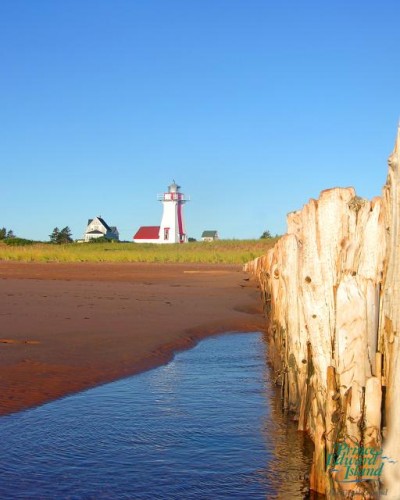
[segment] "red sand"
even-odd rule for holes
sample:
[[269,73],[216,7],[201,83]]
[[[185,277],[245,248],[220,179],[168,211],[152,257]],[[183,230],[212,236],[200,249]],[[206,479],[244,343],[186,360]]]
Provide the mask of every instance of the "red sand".
[[0,416],[43,403],[73,392],[145,370],[168,361],[177,350],[189,347],[202,338],[219,332],[246,331],[261,331],[264,326],[261,301],[256,286],[238,266],[218,265],[158,264],[55,264],[0,262]]

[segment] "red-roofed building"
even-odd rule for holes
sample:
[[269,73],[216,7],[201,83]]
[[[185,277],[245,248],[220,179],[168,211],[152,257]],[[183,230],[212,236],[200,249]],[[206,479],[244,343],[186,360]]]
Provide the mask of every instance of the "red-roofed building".
[[134,242],[143,243],[158,243],[159,239],[159,236],[160,226],[141,226],[136,233],[133,238]]
[[183,212],[183,205],[190,199],[180,192],[180,187],[174,182],[168,186],[168,192],[158,195],[157,199],[163,203],[163,213],[160,226],[141,226],[134,236],[133,241],[137,243],[157,243],[161,244],[176,243],[186,243],[188,240],[184,223]]

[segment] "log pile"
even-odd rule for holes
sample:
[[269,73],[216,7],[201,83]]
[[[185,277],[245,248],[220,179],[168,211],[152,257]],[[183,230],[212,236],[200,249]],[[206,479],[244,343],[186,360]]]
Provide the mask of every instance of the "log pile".
[[270,360],[281,388],[284,409],[293,413],[298,422],[298,428],[309,433],[315,445],[310,482],[311,489],[330,498],[400,498],[400,200],[400,128],[394,150],[389,159],[389,172],[382,196],[369,201],[358,197],[353,188],[336,188],[323,191],[318,200],[311,199],[301,210],[288,215],[288,231],[267,254],[246,264],[245,270],[257,276],[265,304]]

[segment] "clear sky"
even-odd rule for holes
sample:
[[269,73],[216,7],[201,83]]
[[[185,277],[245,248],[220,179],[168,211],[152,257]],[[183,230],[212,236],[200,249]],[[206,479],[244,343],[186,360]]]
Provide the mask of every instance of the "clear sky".
[[392,149],[400,110],[400,1],[197,0],[1,0],[0,5],[0,170],[1,174],[0,223],[24,238],[47,239],[53,228],[69,225],[75,238],[81,238],[88,218],[101,214],[109,224],[118,226],[122,239],[130,239],[140,225],[159,225],[162,205],[155,199],[174,178],[192,201],[185,206],[188,235],[199,238],[203,229],[217,229],[223,238],[258,238],[266,228],[275,233],[284,233],[286,212],[295,210],[324,189],[336,186],[354,186],[361,197],[378,196],[386,178],[386,159]]

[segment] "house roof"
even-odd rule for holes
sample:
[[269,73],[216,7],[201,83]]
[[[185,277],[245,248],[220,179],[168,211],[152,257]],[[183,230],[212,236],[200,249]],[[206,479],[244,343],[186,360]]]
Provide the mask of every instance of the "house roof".
[[137,239],[151,239],[158,240],[159,238],[159,234],[160,226],[141,226],[136,233],[133,238],[134,240]]
[[[95,218],[108,230],[111,231],[111,229],[108,225],[104,220],[104,219],[99,216]],[[88,226],[93,220],[95,219],[88,219]]]
[[203,231],[203,232],[201,237],[213,237],[217,236],[217,231],[215,230],[207,230]]
[[117,233],[118,231],[118,230],[116,226],[110,226],[110,230],[114,233]]
[[103,218],[99,217],[96,218],[103,224],[103,225],[107,230],[111,230],[107,223],[105,222]]

